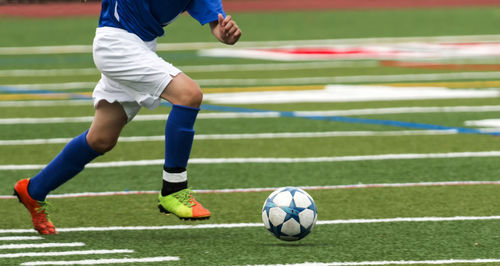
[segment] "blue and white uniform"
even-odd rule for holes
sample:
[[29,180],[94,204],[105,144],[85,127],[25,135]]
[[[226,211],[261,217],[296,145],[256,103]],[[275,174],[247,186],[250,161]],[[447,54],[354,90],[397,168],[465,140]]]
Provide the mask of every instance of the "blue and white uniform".
[[99,27],[111,27],[120,28],[137,35],[143,40],[147,42],[164,35],[163,27],[171,23],[181,14],[186,11],[194,18],[203,25],[210,22],[217,20],[219,13],[225,15],[220,0],[103,0],[101,13],[99,23]]
[[186,11],[202,25],[217,20],[219,13],[225,16],[220,0],[103,0],[99,23],[93,45],[93,55],[95,64],[102,74],[101,79],[94,90],[93,96],[95,105],[102,100],[110,102],[120,102],[124,108],[130,122],[142,106],[152,109],[157,107],[160,103],[160,95],[174,76],[182,72],[156,54],[156,38],[164,35],[164,27],[174,21],[178,16]]

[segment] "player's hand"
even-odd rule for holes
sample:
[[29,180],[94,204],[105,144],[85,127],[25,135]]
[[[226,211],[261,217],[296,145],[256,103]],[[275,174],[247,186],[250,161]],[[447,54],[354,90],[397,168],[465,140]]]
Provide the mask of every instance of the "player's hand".
[[232,19],[230,15],[226,16],[226,18],[224,18],[222,14],[218,14],[218,21],[217,25],[213,31],[214,34],[217,39],[223,43],[233,45],[231,44],[235,44],[238,41],[242,34],[240,29],[236,23]]

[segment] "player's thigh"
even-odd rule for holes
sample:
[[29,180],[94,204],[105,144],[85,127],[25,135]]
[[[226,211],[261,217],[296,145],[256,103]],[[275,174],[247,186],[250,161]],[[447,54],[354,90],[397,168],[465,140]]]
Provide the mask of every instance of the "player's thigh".
[[173,77],[162,93],[161,97],[166,100],[173,104],[175,104],[193,107],[199,107],[201,104],[203,96],[201,89],[197,83],[184,73],[180,73]]
[[96,109],[93,121],[87,135],[87,140],[90,146],[95,150],[101,153],[104,153],[110,150],[115,146],[121,131],[128,121],[126,113],[120,103],[116,102],[112,103],[102,100],[96,105]]
[[[155,51],[154,46],[155,42],[144,42],[135,35],[120,29],[105,27],[97,29],[94,41],[93,50],[94,61],[102,74],[101,80],[99,82],[94,91],[94,98],[123,102],[136,102],[141,106],[153,109],[159,105],[161,95],[170,82],[182,72],[177,68],[159,56]],[[172,96],[174,100],[180,97]],[[175,93],[172,95],[179,95]]]

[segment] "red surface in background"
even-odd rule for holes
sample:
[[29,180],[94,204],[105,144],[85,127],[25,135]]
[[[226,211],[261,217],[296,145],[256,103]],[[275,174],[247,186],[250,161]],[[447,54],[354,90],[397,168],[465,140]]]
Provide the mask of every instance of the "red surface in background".
[[[396,8],[422,8],[445,7],[476,6],[500,6],[500,0],[223,0],[224,8],[227,12],[261,11],[308,10],[336,9],[372,9],[381,8],[385,9]],[[0,16],[48,17],[63,16],[67,17],[76,16],[98,16],[101,6],[100,2],[89,2],[87,3],[60,3],[38,4],[6,5],[0,5]]]

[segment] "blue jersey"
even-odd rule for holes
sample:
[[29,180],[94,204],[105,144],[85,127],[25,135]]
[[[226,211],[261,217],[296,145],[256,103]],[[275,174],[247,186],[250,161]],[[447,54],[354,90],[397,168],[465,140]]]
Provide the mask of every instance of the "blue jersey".
[[221,0],[102,0],[102,8],[99,21],[99,27],[109,26],[123,29],[138,36],[145,41],[150,41],[156,38],[164,35],[163,27],[169,24],[181,14],[186,11],[203,25],[210,22],[218,20],[218,13],[225,15],[222,7]]

